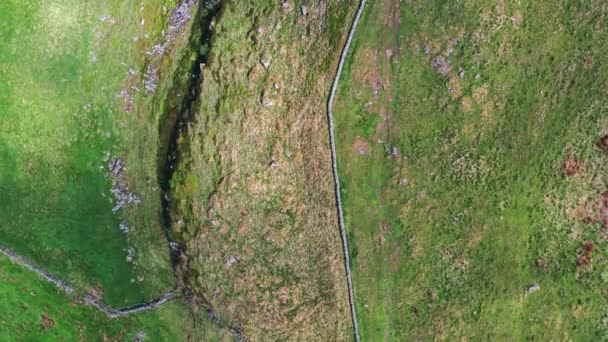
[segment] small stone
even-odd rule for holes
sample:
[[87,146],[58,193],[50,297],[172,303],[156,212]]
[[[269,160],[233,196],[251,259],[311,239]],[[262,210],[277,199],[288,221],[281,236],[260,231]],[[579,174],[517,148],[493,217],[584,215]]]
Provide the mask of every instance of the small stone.
[[273,106],[275,106],[275,102],[274,101],[264,100],[263,98],[262,103],[265,108],[275,107]]
[[226,262],[226,266],[229,267],[231,267],[234,263],[238,261],[238,259],[234,256],[230,256]]
[[127,233],[129,232],[129,228],[127,224],[125,223],[120,223],[119,228],[123,233]]
[[127,251],[127,259],[126,257],[127,262],[133,262],[135,256],[135,252],[133,248],[131,247],[129,247]]
[[265,54],[260,57],[260,62],[264,67],[267,71],[268,70],[271,64],[271,61],[272,59],[270,55]]
[[396,157],[398,157],[400,153],[399,154],[399,150],[398,148],[393,146],[391,149],[391,156]]
[[270,167],[273,169],[276,169],[278,166],[278,164],[274,156],[272,156],[271,159]]
[[161,44],[156,44],[158,45],[154,45],[151,53],[153,56],[162,55],[164,54],[164,46]]
[[266,92],[263,91],[261,95],[261,102],[264,107],[267,108],[275,106],[275,102],[269,99],[268,98]]
[[450,71],[451,69],[449,60],[447,60],[441,56],[438,56],[433,59],[432,63],[432,67],[436,70],[441,74],[443,75],[447,75]]
[[535,284],[528,286],[525,291],[525,295],[526,297],[531,294],[540,290],[541,289],[539,285]]
[[300,6],[301,15],[303,16],[307,16],[308,14],[308,10],[306,6],[302,5],[303,6]]
[[115,21],[111,16],[106,14],[107,15],[101,15],[99,18],[101,22],[106,23],[106,22],[111,23],[115,23]]
[[465,76],[465,72],[464,70],[460,70],[459,75],[460,78],[463,78]]
[[146,333],[144,331],[140,331],[133,339],[132,341],[135,342],[142,342],[146,341],[148,337]]
[[391,48],[385,50],[385,54],[387,58],[387,59],[391,59],[393,56],[393,49]]

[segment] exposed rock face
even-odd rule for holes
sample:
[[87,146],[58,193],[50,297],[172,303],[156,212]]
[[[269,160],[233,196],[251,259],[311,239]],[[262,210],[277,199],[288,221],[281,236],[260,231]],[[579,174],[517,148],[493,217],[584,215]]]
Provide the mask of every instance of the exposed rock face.
[[130,191],[126,178],[123,172],[125,167],[124,161],[120,158],[114,157],[110,159],[108,165],[109,175],[112,181],[113,186],[111,191],[114,195],[116,202],[116,206],[111,210],[116,211],[122,208],[126,204],[138,204],[142,202],[137,196]]
[[192,7],[198,2],[195,0],[188,0],[182,2],[176,6],[169,16],[169,21],[168,30],[169,32],[167,41],[170,42],[174,41],[179,34],[184,31],[189,20],[190,20],[192,13]]
[[147,95],[152,95],[156,92],[158,81],[158,71],[156,67],[152,64],[150,64],[147,69],[145,76],[144,83]]

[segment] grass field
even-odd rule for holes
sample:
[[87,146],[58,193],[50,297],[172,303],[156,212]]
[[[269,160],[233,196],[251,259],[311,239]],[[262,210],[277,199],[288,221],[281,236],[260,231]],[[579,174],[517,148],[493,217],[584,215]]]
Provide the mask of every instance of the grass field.
[[214,327],[209,320],[198,318],[190,313],[185,303],[178,300],[152,311],[110,320],[102,313],[93,308],[85,306],[74,298],[60,292],[52,285],[12,262],[4,256],[0,256],[0,334],[2,341],[132,341],[138,335],[146,341],[186,341],[188,337],[195,341],[228,341],[230,336]]
[[[64,0],[42,1],[33,0],[17,1],[10,0],[0,3],[0,121],[0,218],[0,242],[33,260],[55,274],[103,297],[108,304],[115,306],[138,303],[155,297],[173,285],[167,243],[161,225],[161,205],[157,174],[159,115],[154,109],[163,100],[144,95],[144,74],[153,57],[145,53],[160,42],[173,1],[148,1],[142,6],[139,1],[86,1]],[[112,185],[106,171],[109,157],[121,157],[126,163],[124,174],[131,191],[141,199],[141,205],[128,204],[114,213],[115,200],[111,191]],[[134,97],[132,103],[118,96],[124,90]],[[129,233],[123,233],[119,228],[121,222],[129,225]],[[161,70],[172,70],[170,61],[162,65]],[[166,53],[180,55],[178,42],[175,49]],[[161,80],[158,88],[163,89],[165,82]]]
[[[518,2],[492,1],[416,1],[370,0],[358,31],[336,104],[339,165],[351,247],[357,307],[363,340],[587,340],[602,340],[608,337],[608,265],[606,257],[606,214],[608,177],[606,147],[597,141],[608,132],[606,53],[608,49],[606,19],[608,9],[602,1]],[[541,287],[532,293],[532,285]]]
[[352,333],[343,260],[335,211],[325,104],[340,51],[356,1],[290,1],[283,5],[278,1],[224,1],[222,13],[215,22],[209,58],[202,72],[202,90],[196,106],[196,118],[180,140],[180,162],[173,180],[172,205],[176,239],[184,245],[186,260],[180,269],[186,282],[199,298],[204,299],[220,320],[239,329],[246,340],[257,341],[311,340],[332,341],[352,341]]

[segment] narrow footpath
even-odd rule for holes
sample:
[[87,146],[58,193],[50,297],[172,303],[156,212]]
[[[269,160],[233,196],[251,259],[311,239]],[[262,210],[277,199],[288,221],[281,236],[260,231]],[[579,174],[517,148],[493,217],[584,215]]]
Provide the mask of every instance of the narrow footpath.
[[335,139],[333,109],[334,99],[336,94],[346,58],[347,58],[350,46],[365,5],[366,0],[361,0],[357,12],[350,29],[348,37],[342,51],[340,61],[338,67],[332,86],[327,107],[330,138],[331,155],[332,163],[332,168],[335,185],[336,201],[339,225],[340,229],[344,255],[348,290],[349,294],[349,301],[354,330],[355,341],[360,342],[360,337],[358,323],[356,314],[356,310],[350,265],[350,258],[342,204],[339,176],[338,172],[336,146]]

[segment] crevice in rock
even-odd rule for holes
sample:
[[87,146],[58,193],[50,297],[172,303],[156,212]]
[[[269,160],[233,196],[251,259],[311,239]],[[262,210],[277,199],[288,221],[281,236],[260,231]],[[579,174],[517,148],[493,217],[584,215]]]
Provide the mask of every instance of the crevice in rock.
[[218,318],[210,302],[202,296],[196,295],[184,282],[180,272],[184,272],[184,246],[173,238],[173,226],[175,219],[172,215],[173,209],[171,201],[172,182],[174,178],[176,169],[183,158],[183,147],[179,145],[181,140],[188,132],[188,128],[195,118],[198,101],[201,93],[202,77],[202,69],[206,66],[212,47],[213,23],[220,18],[224,7],[224,1],[218,0],[199,0],[189,43],[189,48],[195,57],[190,59],[189,77],[187,82],[178,89],[173,89],[173,95],[179,96],[180,100],[177,105],[169,108],[159,130],[160,146],[158,166],[158,174],[161,191],[162,213],[162,222],[169,245],[172,265],[177,289],[193,310],[198,311],[201,307],[206,311],[210,320],[219,327],[230,331],[238,341],[244,340],[240,329]]
[[173,238],[172,233],[173,223],[171,197],[171,184],[177,167],[182,157],[179,140],[187,133],[188,127],[195,117],[196,106],[201,90],[201,69],[206,63],[209,55],[211,39],[213,31],[212,23],[221,10],[221,2],[204,0],[199,3],[200,8],[196,12],[189,44],[189,48],[194,55],[190,62],[188,82],[180,89],[174,89],[171,95],[179,97],[180,101],[176,106],[169,108],[161,125],[159,134],[161,147],[158,170],[161,190],[162,214],[162,221],[171,248],[171,257],[174,268],[179,263],[181,256],[181,248]]

